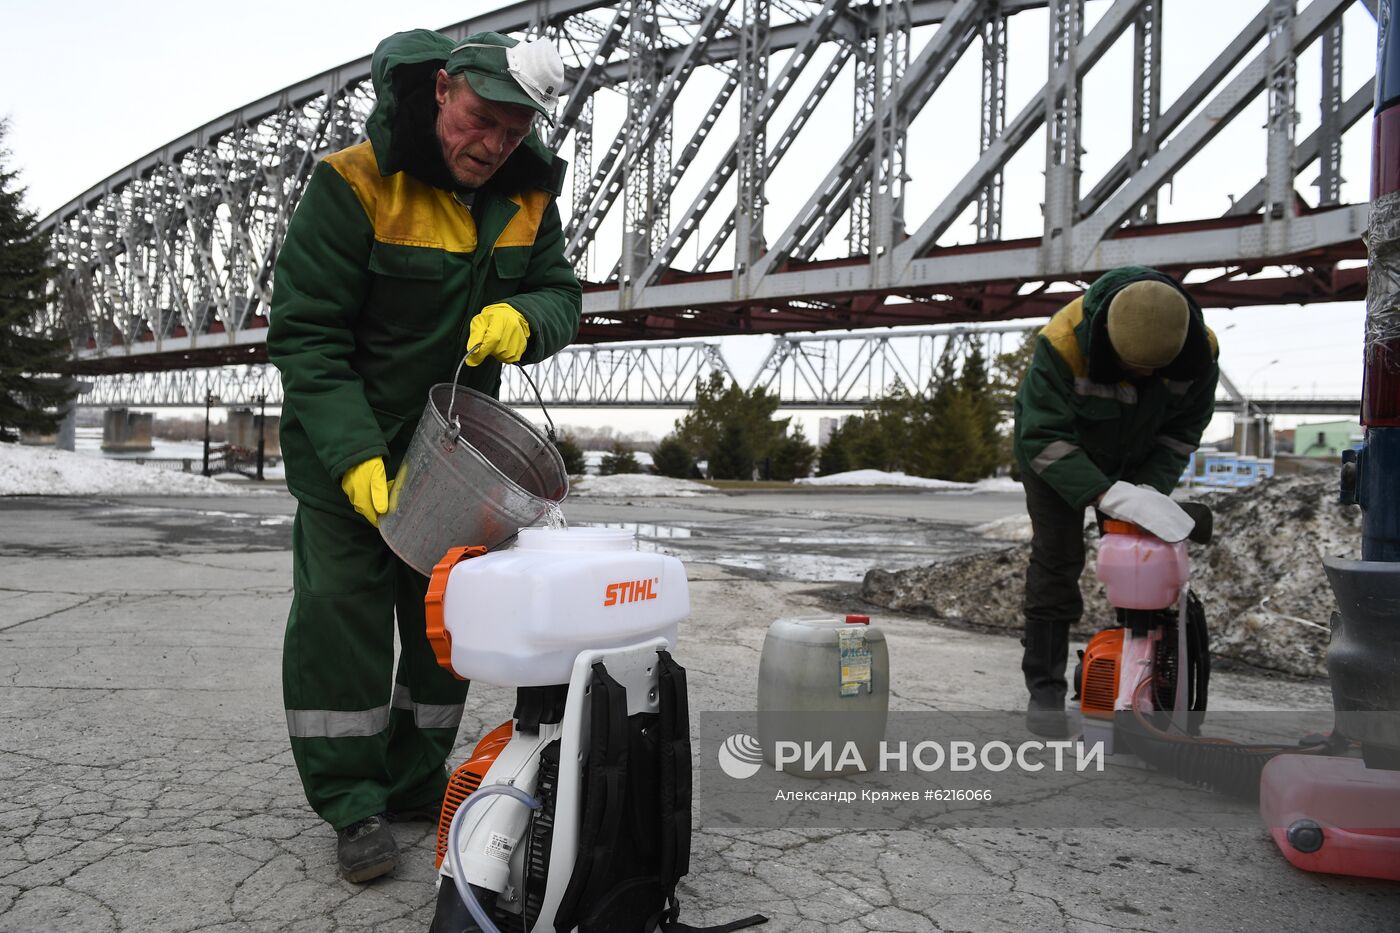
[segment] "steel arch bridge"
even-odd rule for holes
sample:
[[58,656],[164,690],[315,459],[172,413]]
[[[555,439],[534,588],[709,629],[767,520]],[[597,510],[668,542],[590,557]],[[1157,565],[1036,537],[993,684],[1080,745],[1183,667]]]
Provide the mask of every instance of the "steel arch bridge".
[[[1009,349],[1039,322],[983,325],[940,325],[892,330],[778,336],[772,340],[768,354],[746,388],[776,394],[783,409],[864,409],[897,386],[914,395],[926,393],[946,352],[961,356],[976,341],[988,362]],[[532,413],[541,403],[547,408],[687,408],[696,401],[698,386],[716,373],[740,383],[716,339],[574,345],[531,367],[528,381],[520,367],[505,367],[500,399]],[[280,405],[283,401],[278,373],[267,364],[196,368],[173,372],[136,371],[95,378],[79,405],[114,408],[188,408],[211,403],[224,406]],[[1247,398],[1223,372],[1216,411],[1241,412],[1246,406],[1255,415],[1319,414],[1356,415],[1360,399],[1310,396]]]
[[[1138,262],[1184,275],[1205,306],[1322,302],[1363,297],[1366,203],[1343,203],[1343,140],[1371,109],[1374,63],[1344,75],[1344,28],[1374,31],[1375,0],[1240,0],[1229,8],[1237,20],[1210,49],[1198,29],[1172,42],[1164,28],[1173,0],[528,0],[446,28],[454,38],[485,29],[550,36],[565,53],[570,85],[558,124],[541,130],[572,163],[572,192],[562,202],[569,253],[585,283],[583,344],[1008,319],[1047,315],[1104,268]],[[70,333],[78,372],[91,374],[177,373],[194,368],[262,362],[276,251],[315,159],[359,140],[373,101],[367,57],[320,74],[217,118],[139,160],[63,206],[44,221],[63,271],[53,293],[52,322]],[[1212,159],[1238,176],[1229,207],[1178,209],[1163,198],[1181,176],[1201,175],[1202,152],[1219,139],[1233,140]],[[1100,85],[1127,91],[1131,105],[1116,123],[1117,159],[1090,160],[1084,146],[1085,122],[1103,119],[1090,89]],[[1316,129],[1300,133],[1299,73],[1317,67]],[[1171,96],[1164,76],[1173,59],[1191,60],[1183,90]],[[927,156],[946,143],[967,156],[954,170]],[[944,110],[963,101],[966,123],[943,125]],[[1016,67],[1026,49],[1044,52],[1044,64]],[[1316,195],[1304,197],[1303,170],[1316,174]],[[1029,190],[1040,211],[1019,210]]]

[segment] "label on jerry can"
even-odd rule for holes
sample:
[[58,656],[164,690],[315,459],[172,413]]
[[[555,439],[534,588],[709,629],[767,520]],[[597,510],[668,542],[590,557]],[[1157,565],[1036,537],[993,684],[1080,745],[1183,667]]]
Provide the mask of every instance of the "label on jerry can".
[[868,692],[872,692],[872,654],[866,639],[866,632],[864,626],[849,626],[838,631],[840,663],[840,696],[855,696],[860,694],[862,686]]

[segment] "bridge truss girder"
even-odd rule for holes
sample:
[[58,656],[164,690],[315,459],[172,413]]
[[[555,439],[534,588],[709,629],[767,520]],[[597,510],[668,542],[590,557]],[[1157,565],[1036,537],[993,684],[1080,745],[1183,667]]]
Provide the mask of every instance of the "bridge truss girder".
[[[1164,0],[1092,0],[1100,15],[1087,18],[1083,0],[529,0],[444,29],[456,38],[483,28],[548,35],[564,48],[572,87],[550,141],[574,156],[576,175],[563,205],[571,260],[587,279],[580,340],[587,343],[1010,319],[1049,313],[1054,285],[1082,286],[1111,266],[1140,262],[1180,275],[1212,270],[1198,297],[1208,306],[1347,300],[1362,297],[1366,204],[1340,204],[1340,136],[1366,114],[1371,75],[1348,95],[1340,65],[1341,15],[1362,0],[1251,0],[1257,13],[1172,103],[1163,104],[1160,74],[1171,49],[1160,28]],[[151,154],[66,205],[45,221],[64,270],[53,293],[52,322],[68,331],[81,372],[129,372],[261,361],[277,248],[315,158],[360,138],[372,101],[367,58],[324,73],[218,119]],[[904,158],[910,127],[932,105],[954,67],[973,49],[984,57],[978,157],[963,176],[939,181],[931,209],[913,217],[906,192],[921,166]],[[1269,120],[1258,181],[1225,216],[1158,223],[1158,193],[1255,100],[1267,101]],[[1080,86],[1115,43],[1132,32],[1132,140],[1113,167],[1081,190]],[[1035,239],[1005,239],[1002,190],[1016,156],[1045,129],[1043,230]],[[1037,9],[1052,52],[1044,84],[1014,116],[1006,107],[1006,42]],[[1318,41],[1323,50],[1322,125],[1300,143],[1294,138],[1298,55]],[[839,134],[830,116],[836,89],[863,77]],[[1298,196],[1298,173],[1319,163],[1315,205]],[[962,242],[948,231],[971,212],[976,242]],[[609,113],[631,114],[619,129],[608,124]],[[790,192],[781,209],[771,198],[779,188]]]
[[[1041,327],[1040,322],[996,325],[952,325],[834,334],[789,335],[777,337],[746,389],[776,393],[782,408],[861,410],[897,388],[911,395],[926,394],[945,356],[962,357],[976,343],[989,367],[999,354],[1016,349],[1024,335]],[[526,412],[568,408],[686,409],[695,403],[698,386],[716,373],[739,383],[716,340],[575,345],[528,369],[532,388],[518,367],[505,367],[500,399]],[[184,408],[203,406],[208,395],[223,406],[282,405],[280,376],[269,363],[179,370],[134,372],[92,377],[78,404],[83,407]],[[1250,398],[1247,403],[1255,414],[1356,414],[1359,399],[1321,398]],[[1223,373],[1217,411],[1238,411],[1244,399]]]

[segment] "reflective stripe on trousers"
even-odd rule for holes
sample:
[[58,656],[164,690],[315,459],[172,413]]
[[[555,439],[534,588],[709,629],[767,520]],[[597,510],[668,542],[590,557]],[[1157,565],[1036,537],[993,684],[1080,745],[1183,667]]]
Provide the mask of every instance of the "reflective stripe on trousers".
[[459,726],[464,707],[464,703],[441,705],[418,703],[413,702],[407,688],[395,682],[391,704],[394,708],[413,711],[415,726],[424,729],[455,729]]
[[407,689],[403,685],[395,683],[391,704],[360,711],[314,710],[286,710],[289,736],[296,738],[341,738],[374,736],[388,728],[391,707],[412,712],[416,727],[427,729],[457,729],[463,713],[464,704],[445,705],[414,703]]

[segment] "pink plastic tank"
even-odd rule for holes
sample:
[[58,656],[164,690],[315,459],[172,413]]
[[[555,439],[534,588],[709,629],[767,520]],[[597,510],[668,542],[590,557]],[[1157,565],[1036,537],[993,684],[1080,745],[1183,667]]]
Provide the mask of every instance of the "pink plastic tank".
[[1280,850],[1294,866],[1309,871],[1400,881],[1400,772],[1367,769],[1361,759],[1287,754],[1272,759],[1264,768],[1260,788],[1260,814]]
[[1130,523],[1110,520],[1105,522],[1104,533],[1098,552],[1096,576],[1105,587],[1110,604],[1117,608],[1146,610],[1165,609],[1174,604],[1189,576],[1189,564],[1185,541],[1169,544]]

